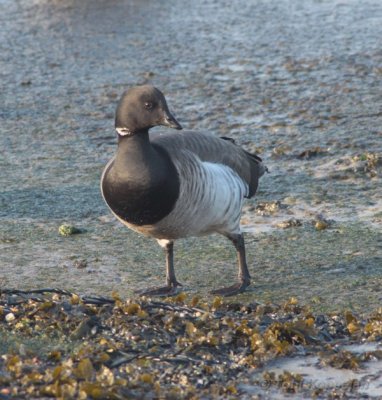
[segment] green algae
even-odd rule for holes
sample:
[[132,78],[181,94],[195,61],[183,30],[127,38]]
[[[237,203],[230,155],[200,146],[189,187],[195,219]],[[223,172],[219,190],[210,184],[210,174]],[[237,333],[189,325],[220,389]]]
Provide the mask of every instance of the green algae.
[[82,230],[72,225],[68,224],[63,224],[59,226],[58,231],[61,236],[70,236],[76,234],[82,233]]

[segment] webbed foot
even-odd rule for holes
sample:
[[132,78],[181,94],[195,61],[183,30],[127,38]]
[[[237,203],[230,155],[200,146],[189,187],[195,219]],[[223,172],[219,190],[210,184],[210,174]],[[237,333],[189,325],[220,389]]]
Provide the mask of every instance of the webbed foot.
[[172,284],[164,286],[158,287],[149,288],[141,290],[138,290],[135,292],[141,296],[157,296],[168,297],[173,296],[179,293],[178,287],[179,287],[183,286],[178,282],[175,283],[177,284]]
[[248,280],[244,280],[228,287],[226,287],[218,289],[211,291],[212,294],[222,296],[226,296],[224,297],[236,295],[244,292],[249,285],[250,285],[250,281]]

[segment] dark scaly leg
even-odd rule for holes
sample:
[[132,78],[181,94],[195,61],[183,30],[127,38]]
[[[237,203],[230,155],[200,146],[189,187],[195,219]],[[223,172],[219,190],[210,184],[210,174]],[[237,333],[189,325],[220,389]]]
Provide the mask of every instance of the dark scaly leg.
[[176,279],[174,265],[173,254],[173,250],[174,242],[167,240],[158,240],[158,243],[165,249],[166,257],[166,286],[160,287],[155,287],[146,289],[136,292],[143,296],[171,296],[177,294],[177,287],[182,286]]
[[230,234],[225,236],[230,239],[236,249],[237,253],[238,264],[239,272],[238,276],[239,282],[231,286],[215,290],[210,293],[223,296],[230,296],[238,294],[244,292],[246,288],[250,285],[250,276],[247,265],[246,261],[245,248],[244,238],[242,234]]

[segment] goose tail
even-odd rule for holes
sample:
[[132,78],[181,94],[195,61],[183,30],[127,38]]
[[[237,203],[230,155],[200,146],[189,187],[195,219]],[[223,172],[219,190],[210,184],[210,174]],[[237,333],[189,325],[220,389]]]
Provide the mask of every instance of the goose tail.
[[[249,187],[247,195],[244,197],[250,198],[254,196],[256,192],[258,186],[258,182],[261,177],[266,173],[264,172],[269,172],[268,168],[264,165],[262,158],[255,154],[247,151],[241,148],[244,153],[246,158],[249,162],[250,173],[247,179],[246,179]],[[241,147],[236,144],[234,139],[228,137],[222,136],[221,139],[228,141],[237,146]]]
[[265,174],[266,172],[268,173],[270,172],[268,168],[263,162],[262,158],[261,158],[257,155],[253,153],[248,153],[250,152],[245,151],[248,157],[251,162],[256,164],[258,169],[258,176],[259,178]]

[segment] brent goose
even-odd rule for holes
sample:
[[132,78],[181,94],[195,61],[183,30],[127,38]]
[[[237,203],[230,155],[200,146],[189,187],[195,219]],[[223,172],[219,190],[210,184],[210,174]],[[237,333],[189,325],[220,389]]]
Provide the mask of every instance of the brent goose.
[[116,154],[106,165],[101,180],[101,187],[103,198],[115,216],[130,229],[155,238],[166,253],[166,286],[140,291],[141,295],[174,295],[181,284],[176,280],[173,259],[173,244],[176,239],[192,236],[199,236],[217,232],[229,238],[237,250],[239,274],[239,282],[231,286],[216,290],[211,293],[225,296],[237,294],[244,291],[250,283],[250,276],[246,261],[244,239],[240,229],[240,217],[244,199],[254,196],[258,185],[258,181],[266,169],[259,157],[246,151],[235,144],[232,139],[217,137],[209,133],[190,131],[149,135],[149,128],[160,125],[180,130],[181,126],[170,113],[164,95],[156,88],[149,85],[132,87],[123,94],[116,111],[115,128],[118,134],[118,146]]

